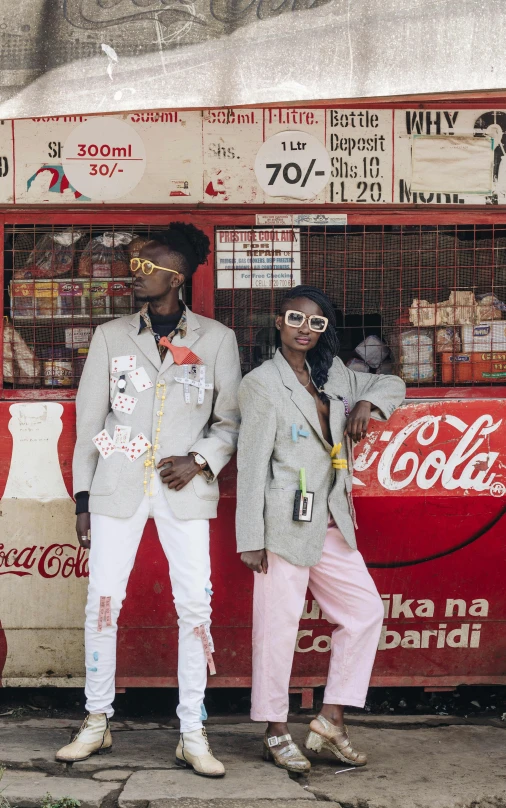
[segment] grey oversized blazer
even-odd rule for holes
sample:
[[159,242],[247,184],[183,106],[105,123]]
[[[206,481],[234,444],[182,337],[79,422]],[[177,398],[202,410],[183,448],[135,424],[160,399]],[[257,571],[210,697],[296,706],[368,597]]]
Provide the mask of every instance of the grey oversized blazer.
[[[160,402],[155,398],[156,382],[162,379],[166,384],[165,412],[162,422],[157,460],[172,455],[184,455],[193,450],[205,457],[215,477],[236,450],[239,422],[237,393],[241,377],[238,349],[234,332],[217,321],[198,315],[187,309],[187,333],[183,340],[178,334],[173,341],[174,346],[189,346],[206,366],[206,382],[213,383],[213,389],[206,390],[203,404],[197,404],[198,390],[190,386],[190,404],[185,404],[183,385],[175,381],[176,376],[183,377],[183,367],[175,364],[171,352],[167,352],[162,364],[153,334],[146,328],[139,333],[140,315],[136,314],[116,319],[98,326],[93,337],[77,395],[77,438],[73,462],[73,492],[90,491],[89,512],[117,517],[131,517],[144,496],[144,454],[132,462],[123,453],[115,452],[104,460],[91,439],[105,428],[113,438],[115,424],[131,426],[131,439],[141,432],[154,444]],[[219,496],[218,480],[207,482],[200,473],[179,493],[163,485],[164,493],[175,515],[182,520],[215,518]],[[111,361],[114,357],[135,355],[137,368],[144,367],[154,386],[138,393],[126,373],[126,394],[138,399],[132,414],[112,410],[110,390]]]
[[[238,448],[238,483],[236,524],[237,546],[239,552],[266,548],[296,565],[311,566],[320,561],[327,528],[329,510],[350,547],[356,548],[354,526],[348,504],[347,491],[351,492],[352,470],[333,470],[330,457],[331,447],[323,437],[314,398],[299,382],[292,369],[278,350],[273,359],[265,362],[244,377],[239,390],[239,404],[242,417]],[[343,435],[346,419],[344,405],[339,396],[346,398],[350,409],[360,400],[372,402],[375,417],[387,419],[402,402],[405,394],[405,386],[399,377],[393,376],[356,373],[348,369],[339,358],[335,357],[325,389],[330,399],[330,427],[334,443],[344,443],[339,457],[346,457]],[[299,487],[299,471],[302,466],[306,472],[307,490],[315,493],[312,522],[299,522],[292,519],[295,492]],[[292,425],[309,432],[309,437],[299,436],[296,443],[292,438]]]

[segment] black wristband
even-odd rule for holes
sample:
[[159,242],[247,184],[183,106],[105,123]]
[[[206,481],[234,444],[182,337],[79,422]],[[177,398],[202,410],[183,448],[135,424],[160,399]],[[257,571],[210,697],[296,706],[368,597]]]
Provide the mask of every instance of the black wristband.
[[89,492],[83,491],[76,493],[75,498],[76,505],[75,514],[85,513],[89,511]]

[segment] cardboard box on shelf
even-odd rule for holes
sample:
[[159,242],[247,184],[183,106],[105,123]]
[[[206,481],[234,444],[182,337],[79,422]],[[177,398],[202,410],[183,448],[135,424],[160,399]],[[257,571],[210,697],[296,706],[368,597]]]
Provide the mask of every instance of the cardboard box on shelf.
[[454,384],[467,383],[499,383],[506,384],[506,350],[502,352],[471,352],[455,354],[442,354],[441,370],[442,382]]
[[481,322],[475,325],[463,325],[461,329],[462,347],[462,353],[468,353],[489,351],[506,351],[506,320]]

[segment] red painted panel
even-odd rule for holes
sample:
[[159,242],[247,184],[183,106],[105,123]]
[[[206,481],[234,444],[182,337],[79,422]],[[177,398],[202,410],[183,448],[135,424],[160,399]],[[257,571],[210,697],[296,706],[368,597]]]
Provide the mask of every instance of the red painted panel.
[[[359,523],[358,542],[387,606],[383,647],[377,655],[373,683],[390,685],[506,681],[506,643],[505,639],[506,599],[503,583],[505,555],[505,524],[502,520],[506,497],[501,496],[506,452],[506,404],[497,400],[407,404],[387,423],[374,423],[368,441],[355,452],[365,469],[356,472],[355,500]],[[177,628],[166,562],[151,521],[146,528],[129,585],[120,621],[118,667],[118,685],[175,685],[177,658]],[[235,467],[232,461],[222,476],[222,498],[217,519],[212,522],[213,619],[217,672],[211,686],[248,685],[250,680],[251,606],[252,574],[240,563],[234,545]],[[295,655],[293,685],[320,685],[324,680],[329,658],[327,639],[332,630],[309,595]],[[70,491],[72,449],[75,436],[73,403],[65,402],[58,453],[65,483]],[[9,469],[12,441],[8,429],[9,403],[0,403],[0,492],[4,489]],[[73,536],[63,541],[75,543]],[[392,484],[403,485],[392,491]]]

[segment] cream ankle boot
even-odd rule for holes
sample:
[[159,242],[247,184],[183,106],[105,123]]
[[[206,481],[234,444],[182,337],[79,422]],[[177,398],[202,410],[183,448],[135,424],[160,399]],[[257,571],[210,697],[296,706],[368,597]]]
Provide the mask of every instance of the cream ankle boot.
[[95,753],[104,754],[112,752],[112,739],[109,727],[109,722],[105,713],[99,714],[88,714],[83,723],[78,733],[71,743],[58,751],[56,755],[56,760],[70,763],[85,760]]
[[191,732],[181,733],[179,742],[176,752],[176,761],[179,766],[193,769],[196,774],[208,777],[221,777],[225,775],[225,769],[222,763],[217,760],[213,755],[207,737],[206,730],[202,728]]

